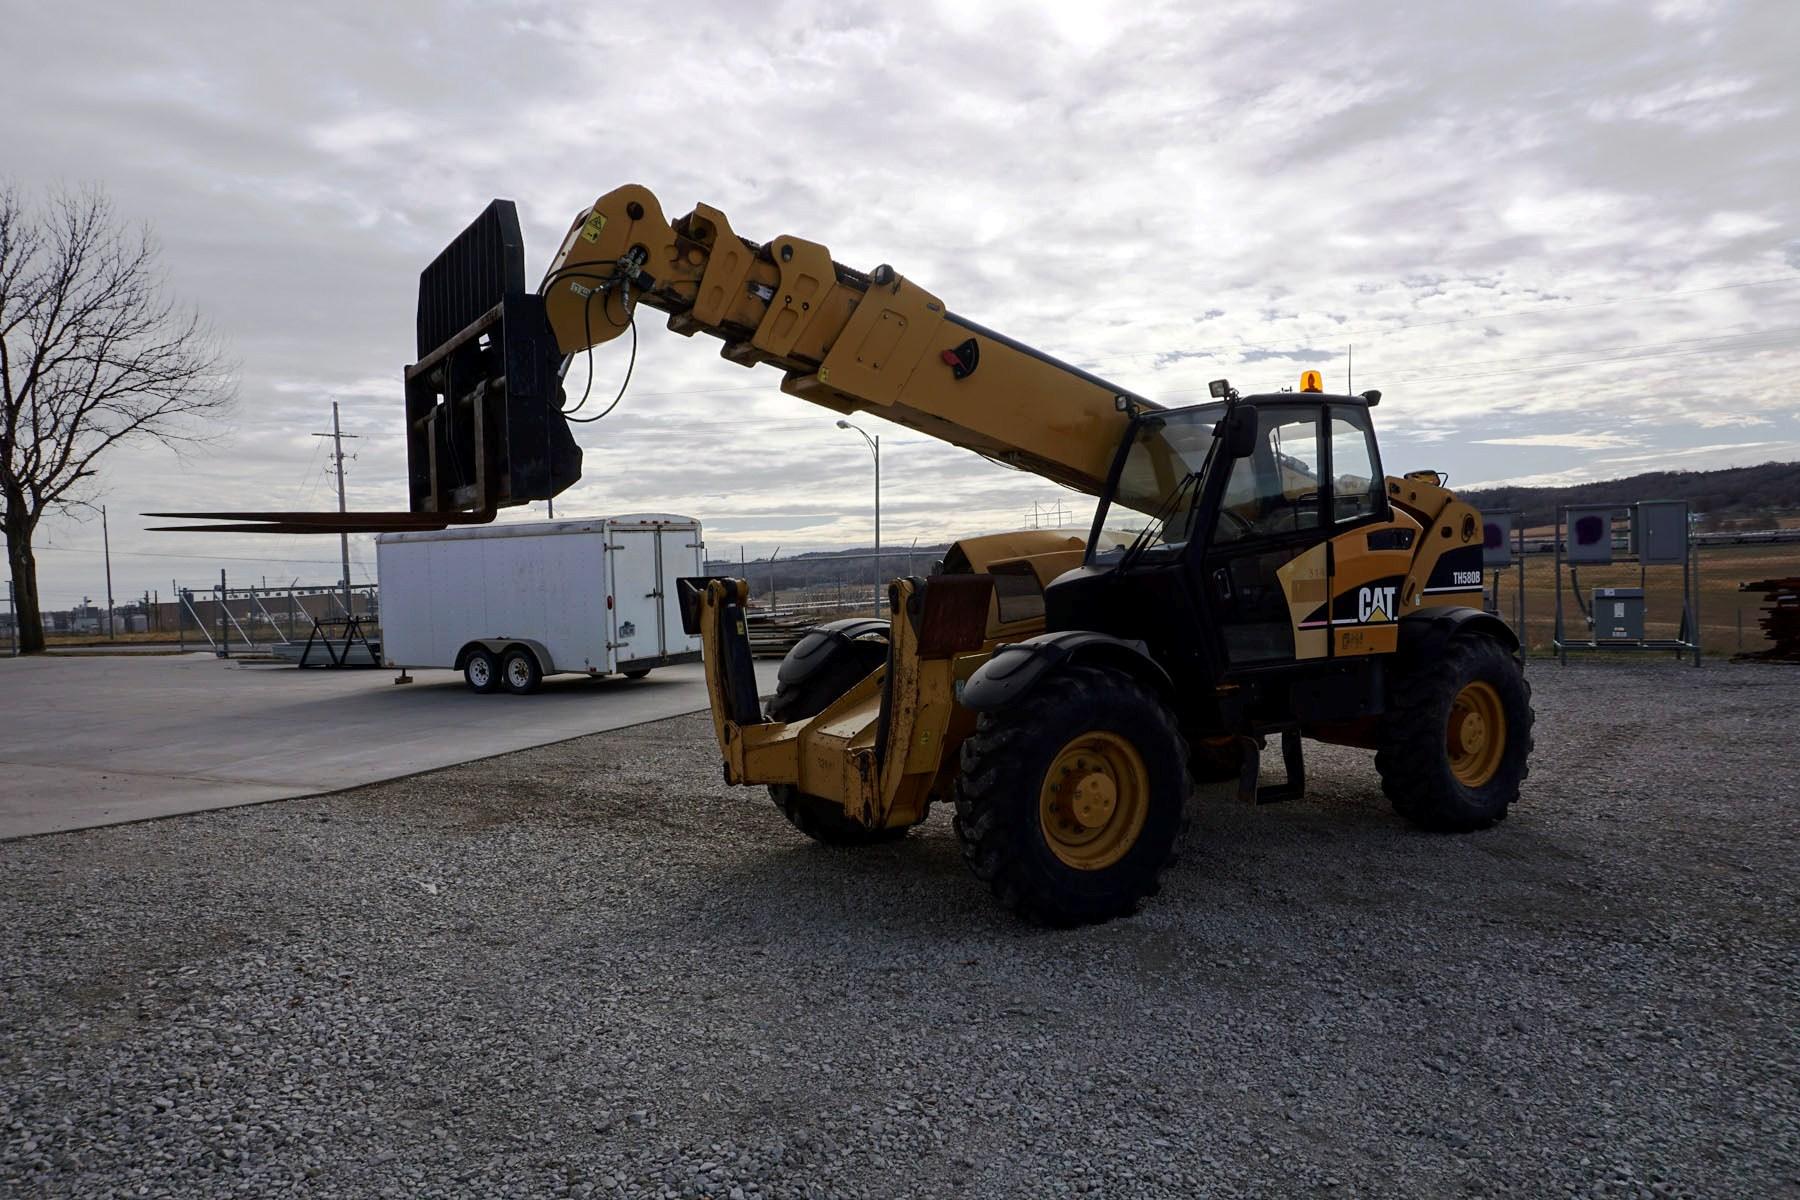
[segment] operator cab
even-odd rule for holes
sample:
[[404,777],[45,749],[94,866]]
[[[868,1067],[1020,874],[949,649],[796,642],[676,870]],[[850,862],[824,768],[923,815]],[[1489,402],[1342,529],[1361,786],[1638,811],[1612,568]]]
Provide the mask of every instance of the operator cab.
[[1290,666],[1328,642],[1332,566],[1324,544],[1347,532],[1388,520],[1389,507],[1369,410],[1380,395],[1325,395],[1315,372],[1305,373],[1301,390],[1240,397],[1224,380],[1214,383],[1212,402],[1180,409],[1147,411],[1136,415],[1120,446],[1106,492],[1096,508],[1094,527],[1134,528],[1135,538],[1121,547],[1093,537],[1082,567],[1057,579],[1046,592],[1049,629],[1093,629],[1148,644],[1156,660],[1213,680],[1245,669]]

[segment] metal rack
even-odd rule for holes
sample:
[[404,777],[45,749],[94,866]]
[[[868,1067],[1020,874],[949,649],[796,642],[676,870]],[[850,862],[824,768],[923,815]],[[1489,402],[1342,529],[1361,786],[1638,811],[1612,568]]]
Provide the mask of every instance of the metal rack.
[[1526,619],[1526,552],[1522,514],[1515,510],[1497,510],[1483,513],[1483,567],[1488,575],[1487,589],[1484,593],[1484,609],[1496,616],[1501,616],[1499,602],[1501,580],[1509,568],[1516,571],[1516,583],[1513,603],[1512,624],[1521,646],[1521,663],[1528,657],[1529,641]]
[[[1686,501],[1640,502],[1629,506],[1630,533],[1625,554],[1616,557],[1613,524],[1619,508],[1606,506],[1561,506],[1557,509],[1554,538],[1555,618],[1553,648],[1561,664],[1566,666],[1569,652],[1670,652],[1678,659],[1691,652],[1694,667],[1701,666],[1698,547],[1691,532]],[[1587,640],[1572,640],[1566,628],[1563,573],[1567,562],[1573,586],[1578,586],[1580,565],[1611,566],[1637,564],[1639,571],[1638,593],[1648,608],[1649,568],[1681,566],[1681,621],[1674,639],[1628,638],[1597,639],[1591,631]],[[1565,531],[1575,529],[1568,515],[1578,513],[1577,521],[1604,520],[1602,539],[1588,542],[1578,556],[1575,546],[1565,541]],[[1672,551],[1673,536],[1667,532],[1670,520],[1679,521],[1679,553]]]

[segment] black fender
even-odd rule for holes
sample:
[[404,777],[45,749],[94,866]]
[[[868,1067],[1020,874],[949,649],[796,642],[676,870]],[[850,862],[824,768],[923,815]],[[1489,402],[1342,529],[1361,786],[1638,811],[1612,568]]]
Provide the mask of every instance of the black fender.
[[1440,654],[1451,639],[1469,632],[1494,638],[1511,653],[1519,654],[1520,642],[1516,633],[1500,618],[1483,610],[1462,606],[1442,606],[1420,609],[1403,615],[1399,622],[1398,652],[1402,662],[1428,661]]
[[842,646],[877,631],[887,634],[889,622],[871,616],[836,620],[809,630],[786,655],[778,670],[777,679],[779,684],[796,686],[829,662]]
[[558,673],[547,647],[539,641],[520,638],[477,638],[464,645],[457,653],[453,669],[461,671],[474,650],[485,649],[497,660],[503,657],[508,650],[515,646],[520,646],[532,653],[537,660],[540,671],[546,675]]
[[963,706],[980,713],[1006,709],[1031,692],[1040,681],[1065,664],[1100,665],[1125,672],[1166,700],[1173,698],[1174,686],[1168,674],[1150,655],[1146,644],[1097,632],[1074,630],[1042,634],[1024,641],[1001,646],[965,683],[958,698]]

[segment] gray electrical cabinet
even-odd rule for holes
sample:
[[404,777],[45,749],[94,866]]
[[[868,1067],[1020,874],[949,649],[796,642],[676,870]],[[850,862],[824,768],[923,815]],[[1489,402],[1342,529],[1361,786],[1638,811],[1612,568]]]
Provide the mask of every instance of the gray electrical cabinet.
[[1595,642],[1641,642],[1644,636],[1644,593],[1642,588],[1595,588],[1592,593],[1592,606],[1594,637]]
[[1686,562],[1689,550],[1689,509],[1686,501],[1642,501],[1633,506],[1631,516],[1631,549],[1645,565],[1677,565]]
[[1577,564],[1610,564],[1613,559],[1612,524],[1616,509],[1611,506],[1572,506],[1567,509],[1567,523],[1565,531],[1566,561]]
[[1519,514],[1515,512],[1498,511],[1483,514],[1483,545],[1482,549],[1483,565],[1484,569],[1495,569],[1509,566],[1512,562],[1513,529]]

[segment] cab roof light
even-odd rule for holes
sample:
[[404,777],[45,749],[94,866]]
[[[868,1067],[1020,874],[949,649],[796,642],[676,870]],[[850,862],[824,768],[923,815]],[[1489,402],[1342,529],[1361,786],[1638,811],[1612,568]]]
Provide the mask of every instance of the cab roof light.
[[1300,391],[1304,393],[1323,393],[1322,376],[1319,371],[1309,370],[1302,372],[1300,383]]

